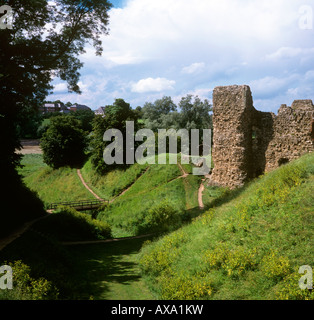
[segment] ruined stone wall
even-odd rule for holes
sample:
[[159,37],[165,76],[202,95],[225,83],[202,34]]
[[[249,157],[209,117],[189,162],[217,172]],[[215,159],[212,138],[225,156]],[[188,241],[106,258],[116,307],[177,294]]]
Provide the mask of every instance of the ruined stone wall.
[[252,97],[249,86],[232,86],[230,87],[218,87],[214,89],[213,98],[213,129],[214,127],[212,156],[214,163],[214,167],[211,179],[213,183],[220,185],[233,186],[240,186],[251,177],[252,153],[252,132],[251,119],[254,112]]
[[278,115],[274,118],[273,129],[273,136],[269,144],[265,154],[266,160],[266,164],[265,171],[267,172],[274,169],[283,164],[298,158],[303,155],[314,150],[311,135],[312,120],[314,116],[314,107],[311,100],[298,100],[293,102],[292,106],[290,107],[283,105],[279,108]]
[[213,95],[213,125],[214,129],[212,158],[213,156],[214,167],[211,178],[211,183],[234,188],[243,185],[246,181],[263,173],[272,170],[285,163],[295,159],[306,153],[313,151],[313,127],[314,107],[311,100],[296,100],[290,108],[282,104],[277,116],[273,113],[257,111],[253,106],[251,91],[248,86],[215,87]]

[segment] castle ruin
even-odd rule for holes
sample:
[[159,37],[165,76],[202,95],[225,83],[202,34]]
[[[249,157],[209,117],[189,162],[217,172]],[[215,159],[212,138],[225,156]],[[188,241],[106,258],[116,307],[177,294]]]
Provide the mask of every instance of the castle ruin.
[[312,100],[295,100],[290,108],[282,104],[276,116],[274,113],[257,111],[254,107],[250,86],[243,85],[239,86],[216,87],[213,93],[213,148],[212,155],[214,167],[211,177],[211,182],[218,185],[234,188],[241,186],[247,181],[264,173],[272,170],[305,154],[314,151],[314,124],[313,120],[314,114],[314,108]]

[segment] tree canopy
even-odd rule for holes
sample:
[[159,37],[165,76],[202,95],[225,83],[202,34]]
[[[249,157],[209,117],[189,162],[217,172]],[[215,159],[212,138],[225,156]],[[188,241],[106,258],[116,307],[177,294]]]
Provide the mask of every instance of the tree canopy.
[[[130,104],[126,102],[122,99],[116,99],[114,103],[105,107],[105,117],[99,116],[94,117],[92,134],[90,143],[91,159],[92,164],[95,170],[100,174],[105,173],[109,168],[104,161],[103,157],[104,149],[110,142],[103,141],[104,133],[109,129],[115,129],[120,130],[120,132],[124,133],[124,147],[126,142],[126,121],[134,121],[134,129],[136,132],[139,128],[137,112],[131,108]],[[111,166],[112,169],[115,166]]]
[[[57,77],[67,82],[69,91],[80,93],[78,82],[80,75],[79,71],[82,66],[78,56],[83,53],[85,45],[89,43],[95,47],[96,54],[101,54],[102,50],[100,35],[108,33],[109,11],[111,4],[106,0],[57,0],[53,1],[43,0],[3,0],[0,5],[9,5],[13,10],[12,28],[0,29],[0,135],[1,151],[0,164],[3,169],[2,176],[2,181],[5,191],[1,193],[2,212],[1,217],[1,224],[8,232],[18,225],[43,213],[38,208],[42,205],[39,200],[31,196],[17,172],[21,157],[15,150],[21,148],[19,135],[22,124],[29,119],[25,114],[30,114],[40,106],[52,89],[51,80]],[[14,202],[10,201],[13,194],[18,194],[19,200]]]
[[160,129],[168,129],[172,128],[178,130],[184,128],[189,130],[194,129],[208,129],[212,127],[211,114],[212,108],[208,100],[202,101],[198,96],[188,95],[186,97],[182,97],[177,107],[171,98],[166,96],[153,102],[154,103],[149,102],[145,104],[141,111],[144,122],[146,127],[156,132]]
[[41,139],[41,148],[43,151],[43,159],[46,164],[55,169],[60,167],[67,166],[74,167],[82,164],[85,158],[85,150],[87,146],[87,133],[82,128],[82,122],[71,116],[57,116],[52,118],[51,118],[49,127]]
[[2,150],[1,165],[13,169],[19,164],[19,156],[14,152],[20,145],[16,126],[23,121],[23,114],[27,108],[38,108],[52,88],[51,81],[55,76],[67,82],[69,91],[80,93],[78,82],[80,75],[79,70],[82,66],[78,56],[84,52],[84,48],[87,43],[91,43],[95,48],[96,54],[100,55],[102,51],[102,44],[99,35],[108,33],[108,14],[111,4],[106,0],[58,0],[54,1],[40,0],[33,1],[25,0],[6,0],[5,4],[11,6],[14,12],[12,29],[0,29],[0,36],[1,49],[0,56],[0,131]]

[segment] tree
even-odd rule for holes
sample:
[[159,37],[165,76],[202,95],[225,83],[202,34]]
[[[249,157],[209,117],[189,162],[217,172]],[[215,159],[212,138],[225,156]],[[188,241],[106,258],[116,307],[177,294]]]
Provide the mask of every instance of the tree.
[[17,128],[18,136],[21,138],[27,138],[34,139],[38,138],[38,134],[37,133],[38,129],[42,123],[43,117],[38,111],[34,110],[34,108],[27,106],[29,107],[25,107],[25,109],[23,113],[19,114],[19,125],[18,123]]
[[70,167],[80,166],[83,162],[85,158],[85,151],[87,144],[87,133],[82,130],[82,126],[80,121],[70,116],[59,116],[51,119],[50,125],[47,131],[43,135],[41,142],[41,146],[43,153],[43,159],[46,164],[55,169],[65,166],[72,166]]
[[4,3],[12,7],[14,14],[13,25],[12,29],[0,29],[0,36],[1,49],[0,54],[0,134],[2,153],[0,160],[1,167],[12,173],[21,159],[14,151],[21,146],[16,128],[23,118],[18,116],[25,112],[25,108],[30,106],[36,110],[42,103],[52,88],[50,84],[53,77],[58,77],[67,82],[69,91],[80,93],[78,82],[80,74],[78,70],[83,66],[77,57],[84,52],[84,47],[86,43],[91,41],[96,50],[96,54],[100,55],[102,51],[100,35],[107,34],[108,14],[111,4],[105,0],[55,0],[55,6],[52,2],[45,0],[30,1],[26,0],[6,0]]
[[143,118],[145,122],[146,127],[156,132],[157,130],[162,128],[165,129],[172,127],[172,113],[176,111],[177,108],[170,97],[165,96],[162,98],[157,100],[153,103],[147,102],[142,109]]
[[71,112],[71,116],[81,121],[82,127],[83,130],[86,131],[90,132],[92,129],[92,122],[95,116],[95,113],[91,110],[78,110],[75,112]]
[[[1,150],[0,165],[2,169],[2,183],[5,187],[6,191],[0,194],[2,206],[1,223],[4,228],[12,225],[16,226],[41,214],[35,209],[29,210],[17,201],[9,201],[12,189],[17,192],[22,203],[26,199],[30,203],[29,194],[16,170],[20,162],[21,156],[14,151],[21,148],[18,127],[23,125],[28,107],[36,111],[42,104],[52,88],[51,83],[52,78],[57,77],[67,82],[69,91],[79,93],[80,89],[77,84],[80,76],[79,69],[83,66],[78,57],[83,51],[87,42],[91,42],[96,50],[96,54],[100,55],[102,51],[100,35],[107,34],[108,14],[111,4],[106,0],[57,0],[53,1],[43,0],[30,1],[26,0],[3,0],[1,4],[9,5],[14,13],[12,29],[0,29],[0,136]],[[32,214],[26,216],[26,211]]]
[[185,128],[189,130],[194,129],[208,129],[212,127],[212,123],[210,113],[213,109],[206,98],[203,103],[198,96],[195,96],[193,102],[193,95],[188,95],[180,99],[182,100],[178,103],[181,110],[180,115],[180,124],[181,128]]
[[[105,117],[100,116],[96,116],[93,122],[93,127],[90,145],[91,155],[91,161],[94,168],[99,174],[103,174],[111,169],[109,168],[114,168],[116,166],[108,166],[104,161],[103,157],[103,153],[105,148],[111,142],[104,142],[103,139],[104,133],[109,129],[116,129],[121,131],[124,135],[124,145],[125,147],[126,135],[126,121],[134,121],[134,129],[136,133],[139,127],[138,121],[137,114],[130,106],[131,105],[127,103],[122,99],[116,99],[113,105],[109,105],[105,107]],[[124,165],[126,162],[124,158]]]

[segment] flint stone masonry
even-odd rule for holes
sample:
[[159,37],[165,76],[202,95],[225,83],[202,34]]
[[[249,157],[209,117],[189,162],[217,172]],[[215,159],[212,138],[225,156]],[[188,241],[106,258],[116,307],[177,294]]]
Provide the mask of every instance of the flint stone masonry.
[[277,168],[281,165],[298,158],[306,153],[313,152],[314,118],[314,108],[312,100],[295,100],[290,108],[282,104],[276,116],[274,113],[257,111],[254,107],[250,87],[245,85],[236,86],[218,87],[214,89],[213,98],[213,151],[212,155],[214,167],[211,177],[211,183],[232,188],[240,187],[247,181],[264,173]]

